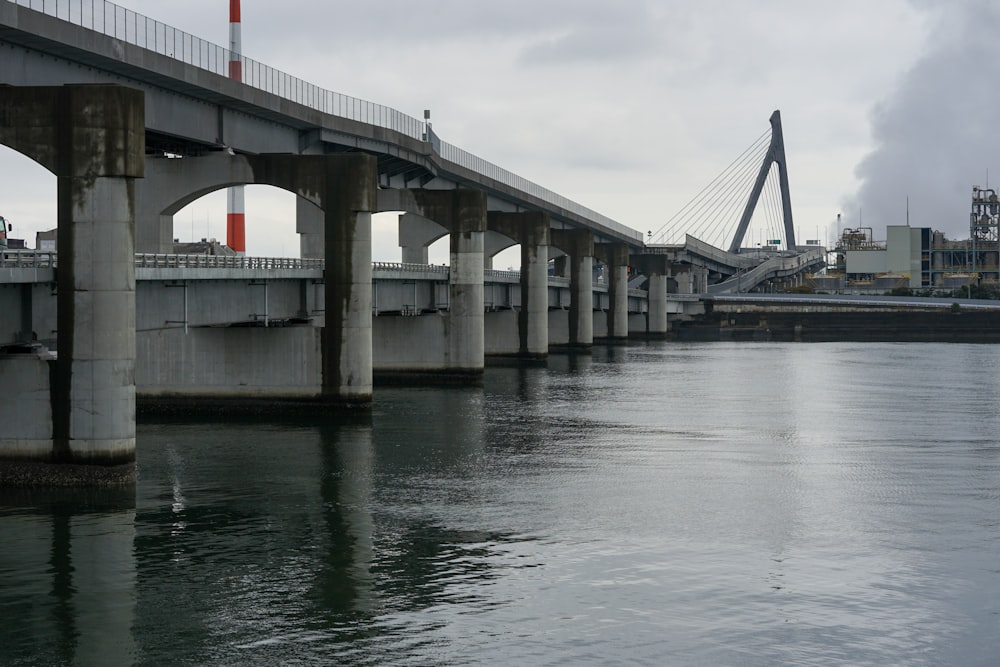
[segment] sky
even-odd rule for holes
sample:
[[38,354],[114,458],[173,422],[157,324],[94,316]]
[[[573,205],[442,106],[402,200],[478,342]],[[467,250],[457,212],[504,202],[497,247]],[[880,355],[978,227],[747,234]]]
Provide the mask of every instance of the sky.
[[[951,238],[967,238],[971,188],[1000,178],[995,86],[1000,62],[990,48],[1000,30],[1000,4],[992,0],[763,0],[751,3],[734,0],[507,0],[503,2],[448,0],[357,2],[302,0],[242,0],[244,55],[330,90],[384,104],[418,118],[429,108],[436,134],[451,143],[642,232],[660,232],[664,224],[766,131],[772,111],[781,110],[797,238],[831,241],[842,227],[870,226],[881,239],[887,224],[906,224],[908,199],[910,224],[943,230]],[[0,211],[33,246],[35,231],[55,226],[55,179],[28,160],[0,146]],[[285,192],[253,185],[246,193],[248,255],[298,256],[293,199]],[[228,3],[224,0],[123,0],[118,4],[218,44],[228,44]],[[225,237],[225,195],[216,192],[175,215],[176,238]],[[373,232],[373,259],[399,262],[394,214],[376,215]],[[447,245],[432,247],[431,262],[447,262]],[[494,266],[517,263],[509,251]]]

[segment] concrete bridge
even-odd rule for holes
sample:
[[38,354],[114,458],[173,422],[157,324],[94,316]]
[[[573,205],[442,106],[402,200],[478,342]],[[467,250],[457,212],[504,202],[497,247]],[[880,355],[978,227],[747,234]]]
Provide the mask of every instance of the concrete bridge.
[[[127,481],[134,475],[135,389],[193,395],[206,388],[220,394],[293,395],[316,411],[370,402],[377,361],[380,371],[433,372],[476,381],[490,352],[542,359],[553,344],[587,348],[596,338],[624,339],[633,331],[662,336],[667,330],[668,278],[695,293],[706,270],[645,248],[640,233],[438,139],[430,124],[386,107],[327,91],[102,0],[0,0],[0,142],[41,163],[57,176],[59,267],[16,267],[3,287],[18,323],[12,336],[29,349],[55,285],[57,356],[13,354],[0,359],[0,384],[16,397],[0,416],[0,458],[12,475],[74,483],[96,479]],[[172,251],[173,215],[193,200],[217,189],[246,184],[266,184],[296,193],[301,258],[319,265],[215,267],[144,266],[142,257],[162,256]],[[372,267],[371,214],[398,211],[403,263],[421,268]],[[237,356],[278,355],[283,346],[297,361],[280,378],[243,377]],[[193,301],[210,304],[203,313],[226,313],[248,298],[259,304],[241,311],[255,326],[200,326],[192,336]],[[522,269],[515,275],[485,274],[494,253],[519,243]],[[451,260],[446,272],[426,266],[428,245],[448,235]],[[629,266],[648,288],[641,293],[629,290]],[[243,81],[227,76],[234,57],[242,64]],[[594,287],[595,265],[605,282]]]

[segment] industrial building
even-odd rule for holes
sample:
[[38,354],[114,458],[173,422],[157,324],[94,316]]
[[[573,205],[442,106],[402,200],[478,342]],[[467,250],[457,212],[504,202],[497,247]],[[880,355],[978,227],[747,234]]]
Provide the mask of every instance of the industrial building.
[[947,292],[968,285],[1000,287],[1000,201],[995,189],[973,187],[969,239],[955,241],[947,239],[943,233],[927,227],[912,227],[908,225],[890,225],[886,227],[886,240],[875,241],[871,228],[863,227],[843,230],[835,248],[826,274],[810,276],[811,286],[820,291],[845,291],[861,293],[882,293],[898,288]]

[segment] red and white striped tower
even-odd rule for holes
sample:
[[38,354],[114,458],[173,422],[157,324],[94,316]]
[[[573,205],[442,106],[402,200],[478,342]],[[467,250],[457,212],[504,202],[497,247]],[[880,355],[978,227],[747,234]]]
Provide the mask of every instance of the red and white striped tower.
[[[228,189],[227,223],[227,245],[239,255],[245,255],[245,213],[244,186],[235,186]],[[240,7],[240,0],[230,0],[230,45],[229,78],[242,81],[242,66],[241,55],[242,51]]]

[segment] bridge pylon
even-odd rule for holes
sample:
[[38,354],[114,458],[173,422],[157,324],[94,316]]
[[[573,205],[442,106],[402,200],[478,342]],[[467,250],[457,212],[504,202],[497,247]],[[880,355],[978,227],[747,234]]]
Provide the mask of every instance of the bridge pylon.
[[790,250],[796,246],[791,206],[787,169],[780,114],[780,110],[775,110],[769,119],[772,129],[770,146],[764,156],[757,178],[728,251],[732,253],[738,253],[741,247],[767,178],[773,164],[778,165],[780,190],[786,247]]

